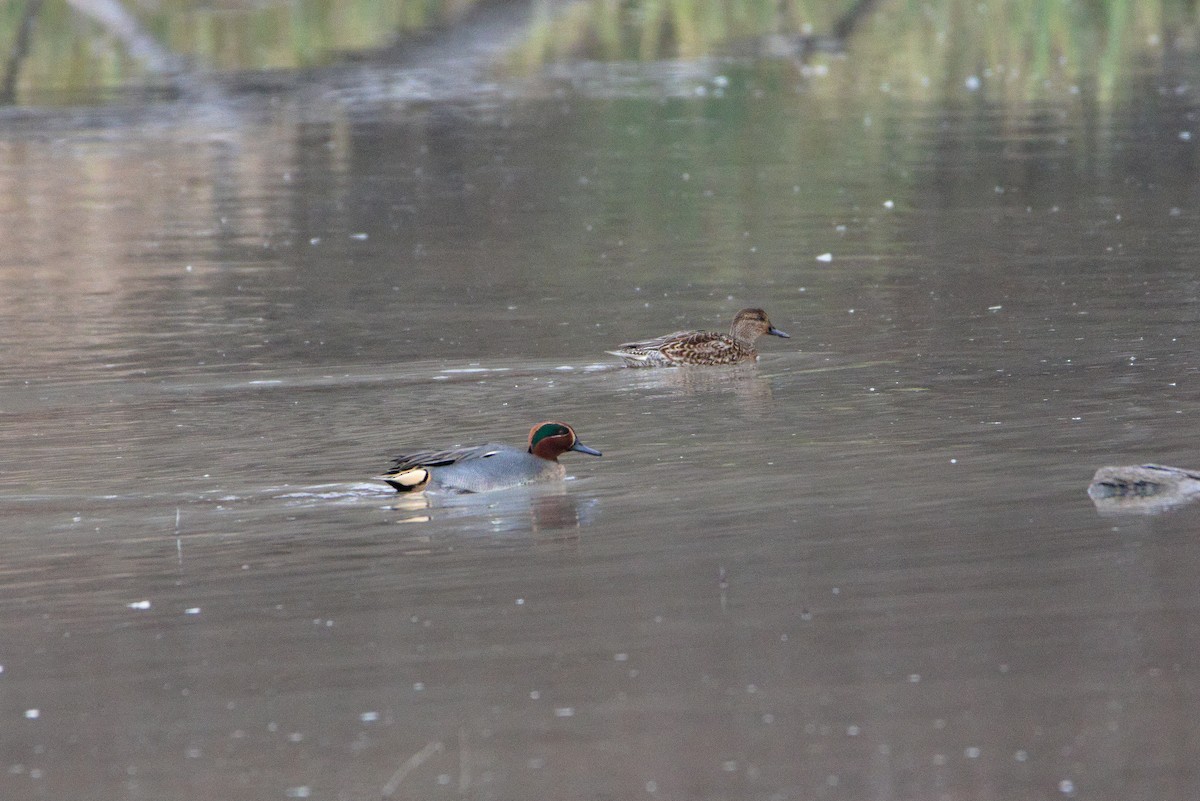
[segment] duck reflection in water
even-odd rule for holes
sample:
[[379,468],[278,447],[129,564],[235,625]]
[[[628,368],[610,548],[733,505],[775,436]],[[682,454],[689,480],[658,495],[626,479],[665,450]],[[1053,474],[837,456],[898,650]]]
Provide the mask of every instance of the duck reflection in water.
[[491,534],[573,530],[593,523],[597,502],[595,498],[567,492],[565,484],[554,483],[515,488],[501,493],[471,494],[405,494],[398,497],[391,508],[407,514],[396,521],[402,523],[422,523],[433,522],[450,523],[465,533]]
[[735,412],[739,415],[755,417],[767,414],[773,408],[774,398],[771,379],[761,374],[756,366],[751,363],[721,369],[699,368],[685,366],[668,370],[643,370],[629,371],[624,379],[630,389],[657,391],[688,396],[711,395],[732,395],[736,400]]
[[1200,499],[1200,472],[1155,464],[1129,466],[1106,466],[1097,470],[1087,491],[1098,511],[1104,513],[1156,514]]

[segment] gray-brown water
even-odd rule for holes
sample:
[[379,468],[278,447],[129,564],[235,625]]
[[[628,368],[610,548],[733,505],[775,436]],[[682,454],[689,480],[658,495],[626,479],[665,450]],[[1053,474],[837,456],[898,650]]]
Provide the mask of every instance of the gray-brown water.
[[[1100,515],[1084,490],[1097,466],[1152,461],[1196,468],[1198,234],[1196,92],[1182,77],[1137,74],[1109,106],[1088,97],[1024,108],[863,98],[817,103],[797,75],[737,63],[689,68],[583,69],[571,79],[436,101],[244,96],[219,105],[124,105],[84,112],[9,114],[0,133],[0,544],[0,797],[108,799],[1193,799],[1200,795],[1197,727],[1200,504],[1157,515]],[[375,477],[401,449],[497,439],[516,443],[541,419],[568,420],[604,458],[564,456],[572,478],[560,487],[472,497],[397,500]],[[764,339],[756,368],[708,371],[621,371],[605,348],[683,327],[721,328],[745,305],[763,305],[791,340]]]

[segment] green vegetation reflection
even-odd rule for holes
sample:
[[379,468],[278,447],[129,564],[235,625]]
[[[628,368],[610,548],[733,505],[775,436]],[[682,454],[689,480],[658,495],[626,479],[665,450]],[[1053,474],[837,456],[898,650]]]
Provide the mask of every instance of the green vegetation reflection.
[[13,0],[0,3],[0,53],[15,55],[0,60],[0,72],[18,76],[12,94],[44,90],[79,92],[137,82],[160,70],[142,47],[135,57],[131,51],[139,48],[130,38],[181,59],[180,64],[204,70],[265,70],[315,66],[332,62],[347,53],[386,46],[399,34],[454,22],[477,0],[227,0],[199,3],[189,0]]
[[[1009,99],[1034,99],[1077,90],[1081,83],[1095,83],[1097,97],[1108,98],[1122,73],[1156,63],[1166,52],[1197,48],[1197,2],[1190,0],[847,0],[532,0],[541,11],[525,43],[513,54],[508,67],[521,74],[535,73],[551,62],[692,60],[712,56],[745,56],[791,63],[804,77],[820,77],[836,69],[861,86],[837,84],[828,91],[895,89],[913,98],[986,88]],[[150,74],[174,71],[162,64],[206,70],[266,70],[316,66],[391,43],[398,35],[458,21],[478,0],[223,0],[201,3],[188,0],[14,0],[0,4],[0,53],[13,54],[0,65],[8,85],[5,100],[41,90],[83,92],[138,82]],[[142,47],[120,33],[121,26],[99,21],[107,13],[123,13],[137,28]],[[855,70],[837,69],[840,58],[853,59]]]
[[901,89],[911,96],[943,96],[951,83],[968,92],[985,82],[1001,86],[1008,96],[1037,97],[1076,87],[1082,81],[1096,81],[1100,97],[1108,96],[1122,73],[1171,48],[1190,49],[1197,47],[1197,4],[1192,0],[1137,2],[1133,0],[847,0],[649,0],[622,3],[611,0],[592,0],[558,16],[544,15],[513,63],[516,69],[535,69],[547,62],[584,60],[609,61],[682,59],[747,54],[794,60],[807,75],[822,75],[830,70],[831,60],[847,55],[856,62],[855,74],[871,86]]

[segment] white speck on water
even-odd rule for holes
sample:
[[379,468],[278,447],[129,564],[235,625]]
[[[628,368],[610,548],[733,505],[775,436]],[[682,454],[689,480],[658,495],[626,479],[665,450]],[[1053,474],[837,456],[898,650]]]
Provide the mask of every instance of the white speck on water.
[[304,739],[303,733],[299,732],[292,732],[287,735],[287,739],[289,742],[296,743],[302,742]]
[[883,202],[883,207],[890,210],[894,208],[894,201],[889,199]]
[[40,710],[36,708],[33,708],[25,710],[24,715],[25,718],[31,720],[40,718]]
[[370,236],[364,232],[358,232],[350,235],[350,238],[354,240],[363,241],[367,240]]
[[151,602],[148,600],[142,600],[127,604],[127,608],[138,610],[146,610],[151,608]]
[[981,86],[981,81],[979,77],[973,75],[967,77],[964,82],[965,87],[970,91],[977,91]]
[[370,711],[360,714],[360,722],[367,723],[376,722],[379,718],[379,713],[375,711]]
[[529,769],[536,770],[543,768],[547,761],[541,757],[534,757],[527,760],[527,766]]
[[690,179],[691,177],[689,172],[685,172],[681,174],[681,179],[686,182],[691,180]]
[[311,789],[307,786],[299,786],[288,788],[285,792],[286,797],[291,798],[308,798],[311,793]]
[[436,778],[437,784],[444,786],[450,784],[451,778],[449,774],[439,774]]
[[860,733],[860,727],[852,724],[853,725],[848,726],[846,732],[847,736],[854,737],[858,736]]
[[185,614],[190,615],[197,615],[201,613],[201,607],[191,607],[186,609],[185,610]]
[[713,85],[723,88],[728,87],[729,83],[728,77],[723,75],[717,75],[712,79]]
[[950,461],[951,464],[957,464],[958,462],[957,458],[951,458]]
[[628,653],[617,653],[613,657],[614,661],[620,662],[624,662],[628,660]]
[[424,690],[425,686],[423,682],[414,682],[412,686],[414,691],[419,692]]
[[515,605],[521,606],[525,604],[525,599],[523,598],[518,598],[516,599],[515,600]]
[[933,727],[937,730],[941,730],[945,728],[947,724],[947,720],[940,718],[934,720]]
[[193,265],[190,265],[190,264],[185,266],[185,271],[190,273],[194,270]]
[[1019,750],[1015,752],[1014,757],[1015,761],[1020,762],[1024,762],[1028,760],[1028,755],[1027,751],[1023,750]]
[[738,768],[738,763],[734,760],[727,760],[722,763],[722,770],[726,772],[736,772]]
[[573,717],[575,713],[575,709],[572,707],[559,707],[554,709],[554,714],[556,717],[565,718]]
[[1000,310],[1003,308],[1002,305],[993,305],[995,306],[991,306],[987,307],[989,312],[990,311],[995,312]]
[[936,766],[943,766],[948,763],[947,757],[943,754],[935,754],[932,758],[932,763]]
[[918,683],[922,680],[920,674],[916,673],[913,673],[908,676],[908,681],[911,683]]
[[321,241],[321,237],[314,237],[309,240],[310,245],[314,246],[318,245]]
[[539,700],[541,696],[540,691],[536,690],[533,690],[528,693],[531,700]]
[[1186,130],[1179,132],[1178,136],[1181,141],[1190,141],[1192,137],[1192,133]]
[[1072,795],[1075,791],[1075,787],[1073,783],[1070,779],[1063,779],[1058,783],[1058,788],[1061,793],[1068,795]]
[[964,756],[969,759],[975,759],[980,756],[981,750],[977,747],[972,746],[968,747],[964,751]]
[[816,259],[817,261],[827,263],[832,261],[833,256],[831,252],[826,252],[817,256]]
[[761,718],[762,722],[767,725],[773,724],[775,719],[774,715],[770,713],[764,713]]
[[831,774],[827,776],[826,781],[827,786],[831,787],[835,787],[839,785],[840,781],[840,777],[836,774]]
[[746,692],[749,694],[753,694],[757,693],[758,689],[755,684],[748,684],[746,687]]
[[832,587],[831,590],[831,594],[835,595],[839,595],[840,593],[840,587]]
[[645,782],[645,788],[648,793],[656,793],[658,788],[656,782],[652,780]]

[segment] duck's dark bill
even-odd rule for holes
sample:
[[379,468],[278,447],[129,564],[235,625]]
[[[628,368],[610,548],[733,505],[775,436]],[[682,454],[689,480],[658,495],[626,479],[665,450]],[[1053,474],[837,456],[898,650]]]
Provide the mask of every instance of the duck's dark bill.
[[576,442],[571,449],[572,450],[595,456],[602,456],[602,453],[579,442]]

